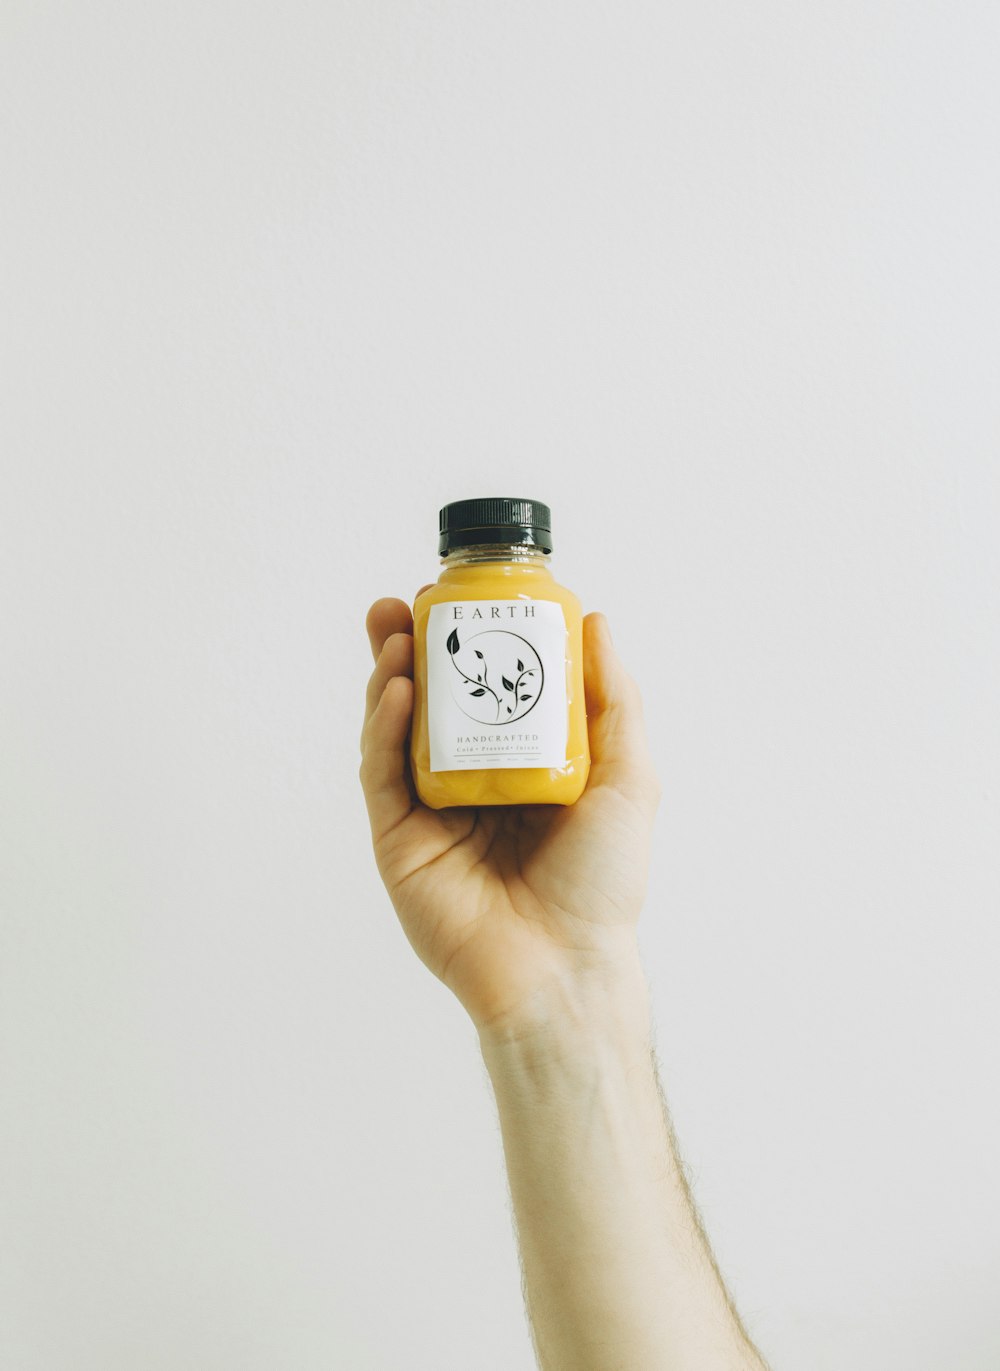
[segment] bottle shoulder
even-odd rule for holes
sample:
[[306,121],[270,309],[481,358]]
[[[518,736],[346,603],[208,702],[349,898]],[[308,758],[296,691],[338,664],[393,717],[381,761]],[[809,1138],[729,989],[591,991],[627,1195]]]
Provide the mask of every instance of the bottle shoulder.
[[447,572],[435,583],[426,587],[415,599],[413,607],[414,618],[426,616],[433,604],[462,601],[532,599],[555,601],[580,614],[581,608],[578,597],[567,587],[555,580],[550,571],[525,573],[516,567],[512,573],[503,573],[490,576],[476,575],[467,576],[459,572]]

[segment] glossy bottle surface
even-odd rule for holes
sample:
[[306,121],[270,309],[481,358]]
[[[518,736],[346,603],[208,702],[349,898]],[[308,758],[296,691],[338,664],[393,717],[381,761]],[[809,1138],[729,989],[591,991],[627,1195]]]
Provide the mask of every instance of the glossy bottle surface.
[[[420,800],[430,807],[541,804],[573,804],[585,789],[590,764],[582,666],[582,613],[578,598],[554,579],[543,558],[510,548],[497,550],[479,549],[470,557],[445,566],[437,583],[418,596],[414,604],[414,710],[411,734],[411,768]],[[567,718],[565,758],[563,766],[525,767],[484,767],[476,769],[432,770],[428,714],[427,629],[431,606],[473,601],[500,601],[516,605],[523,602],[530,612],[531,602],[548,601],[560,606],[566,623],[565,650],[563,657]]]

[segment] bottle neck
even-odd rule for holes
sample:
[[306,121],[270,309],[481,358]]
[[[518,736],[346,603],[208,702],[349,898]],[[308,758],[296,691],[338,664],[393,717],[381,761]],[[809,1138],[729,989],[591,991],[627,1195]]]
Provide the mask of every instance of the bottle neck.
[[458,568],[492,565],[496,566],[513,564],[548,571],[551,559],[550,553],[530,544],[499,544],[484,544],[453,548],[441,558],[441,564],[445,571]]

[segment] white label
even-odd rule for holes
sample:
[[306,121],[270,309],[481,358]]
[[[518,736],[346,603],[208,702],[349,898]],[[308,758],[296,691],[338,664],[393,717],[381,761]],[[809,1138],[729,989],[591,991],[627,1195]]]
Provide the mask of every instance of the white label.
[[430,771],[514,768],[563,768],[566,763],[568,712],[566,685],[567,630],[562,605],[548,600],[521,599],[438,602],[430,607],[426,637]]

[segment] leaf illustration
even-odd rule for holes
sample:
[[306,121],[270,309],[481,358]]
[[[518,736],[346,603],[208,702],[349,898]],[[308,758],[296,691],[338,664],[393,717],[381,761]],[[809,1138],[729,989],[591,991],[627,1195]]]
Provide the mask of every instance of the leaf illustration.
[[452,631],[447,640],[446,646],[449,653],[454,656],[458,651],[460,645],[457,633],[457,629]]
[[528,700],[533,698],[532,693],[522,692],[520,697],[521,701]]
[[477,681],[481,682],[483,678],[482,673],[477,674]]
[[513,683],[505,677],[503,675],[501,678],[503,686],[506,690],[513,690]]
[[483,660],[483,653],[478,650],[474,650],[476,656],[482,660]]
[[510,706],[507,707],[507,712],[510,713],[512,713],[512,707]]
[[483,696],[487,693],[484,688],[480,688],[470,692],[471,697],[479,697]]
[[518,672],[524,672],[524,666],[522,661],[518,658],[517,664],[517,668]]

